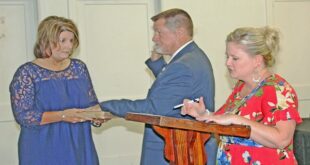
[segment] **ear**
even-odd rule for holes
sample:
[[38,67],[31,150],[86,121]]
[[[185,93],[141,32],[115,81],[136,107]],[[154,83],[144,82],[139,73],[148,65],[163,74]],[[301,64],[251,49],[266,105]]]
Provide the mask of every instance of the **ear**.
[[180,27],[176,30],[176,34],[179,36],[184,36],[186,33],[186,31],[184,27]]
[[255,63],[256,67],[262,67],[260,66],[264,65],[264,59],[262,55],[255,55]]
[[44,56],[48,58],[48,56],[49,58],[52,54],[51,48],[47,48],[44,53]]

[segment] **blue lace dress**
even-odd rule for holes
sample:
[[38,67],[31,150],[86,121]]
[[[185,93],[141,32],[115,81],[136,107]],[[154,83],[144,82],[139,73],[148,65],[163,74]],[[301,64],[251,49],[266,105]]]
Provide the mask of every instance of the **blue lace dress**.
[[15,119],[20,126],[21,130],[18,143],[19,162],[22,165],[94,165],[99,164],[98,158],[92,137],[91,130],[91,126],[90,122],[76,123],[58,122],[44,125],[40,125],[42,114],[48,111],[58,111],[70,108],[84,108],[94,105],[98,103],[86,65],[81,61],[77,59],[71,59],[71,63],[65,70],[59,71],[52,71],[41,67],[31,62],[27,62],[18,68],[10,85],[11,103]]

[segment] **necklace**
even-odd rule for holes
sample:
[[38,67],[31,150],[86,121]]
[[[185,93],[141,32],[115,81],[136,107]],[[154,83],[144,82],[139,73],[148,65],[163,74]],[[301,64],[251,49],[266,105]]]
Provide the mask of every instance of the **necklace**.
[[233,108],[229,108],[225,113],[233,113],[242,105],[248,100],[262,87],[266,81],[266,79],[265,79],[259,83],[250,93],[241,99],[241,101],[236,103],[236,104]]

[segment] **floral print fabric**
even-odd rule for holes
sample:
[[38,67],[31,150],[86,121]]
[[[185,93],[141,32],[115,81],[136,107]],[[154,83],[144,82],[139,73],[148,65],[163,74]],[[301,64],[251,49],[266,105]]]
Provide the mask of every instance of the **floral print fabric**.
[[[256,93],[237,109],[233,109],[240,103],[242,99],[239,93],[244,86],[244,82],[240,81],[237,83],[233,91],[225,103],[215,114],[233,113],[258,122],[262,123],[266,125],[275,126],[278,121],[295,120],[297,124],[302,122],[298,112],[298,99],[295,91],[287,81],[278,75],[274,74],[266,79],[266,81],[260,89]],[[217,160],[218,159],[217,165],[227,165],[231,164],[236,165],[249,164],[253,165],[276,164],[286,165],[287,164],[298,164],[293,153],[293,139],[291,142],[286,148],[282,149],[271,148],[265,147],[250,139],[227,136],[221,136],[221,141],[219,145]]]

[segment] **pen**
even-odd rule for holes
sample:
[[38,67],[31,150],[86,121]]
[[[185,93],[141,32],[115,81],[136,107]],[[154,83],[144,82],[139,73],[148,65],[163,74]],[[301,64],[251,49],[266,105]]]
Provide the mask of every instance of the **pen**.
[[[183,102],[182,104],[175,105],[173,108],[174,109],[178,109],[184,106]],[[199,102],[199,98],[195,98],[197,99],[191,100],[187,103],[193,103],[194,102],[198,103]]]

